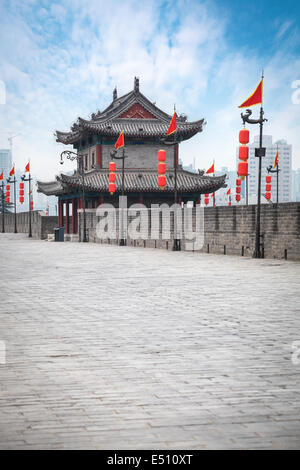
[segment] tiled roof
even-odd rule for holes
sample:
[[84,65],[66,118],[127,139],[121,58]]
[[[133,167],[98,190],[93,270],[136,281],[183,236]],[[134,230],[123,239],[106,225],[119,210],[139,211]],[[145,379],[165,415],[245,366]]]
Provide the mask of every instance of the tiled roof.
[[[211,193],[225,186],[225,175],[216,177],[213,177],[192,173],[179,169],[177,173],[177,188],[179,192],[186,192]],[[144,170],[126,170],[124,179],[125,187],[125,192],[160,192],[157,182],[157,171]],[[82,189],[82,177],[78,175],[70,176],[62,174],[57,178],[57,182],[47,183],[38,182],[39,191],[49,195],[67,192],[71,187]],[[85,192],[108,192],[108,170],[93,170],[92,172],[85,174]],[[167,184],[164,190],[166,192],[174,192],[174,171],[166,171]],[[122,176],[121,171],[117,171],[116,176],[116,192],[121,192]]]
[[[72,144],[90,134],[95,134],[105,136],[117,137],[123,128],[126,137],[161,137],[165,136],[172,116],[166,113],[160,109],[139,91],[139,89],[135,89],[122,97],[115,99],[104,111],[93,114],[89,121],[79,117],[77,121],[71,128],[71,132],[66,132],[56,131],[57,141],[66,144]],[[179,116],[177,119],[178,137],[182,140],[188,139],[198,132],[201,132],[205,123],[203,119],[192,122],[186,122],[185,118]],[[136,104],[141,105],[149,114],[150,112],[154,119],[132,118],[120,118],[126,111]]]

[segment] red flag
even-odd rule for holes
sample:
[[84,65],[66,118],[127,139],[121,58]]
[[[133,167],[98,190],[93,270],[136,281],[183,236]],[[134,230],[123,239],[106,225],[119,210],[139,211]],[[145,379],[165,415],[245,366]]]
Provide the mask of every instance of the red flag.
[[174,131],[175,133],[177,129],[176,112],[175,110],[172,118],[167,132],[167,136],[168,136],[174,133]]
[[277,151],[274,163],[274,167],[275,169],[278,165],[279,161],[279,156],[278,149]]
[[25,172],[30,172],[30,163],[29,161],[25,167]]
[[214,173],[214,162],[211,167],[206,171],[206,174],[213,173]]
[[14,176],[15,174],[15,167],[13,166],[9,174],[10,176]]
[[231,194],[231,188],[228,189],[226,194],[229,195]]
[[4,179],[3,172],[2,170],[2,173],[0,175],[0,181]]
[[240,105],[239,108],[249,107],[262,103],[263,91],[263,78],[255,90],[249,97],[249,98]]
[[122,130],[119,137],[118,138],[115,144],[115,147],[117,151],[120,148],[124,147],[124,131]]

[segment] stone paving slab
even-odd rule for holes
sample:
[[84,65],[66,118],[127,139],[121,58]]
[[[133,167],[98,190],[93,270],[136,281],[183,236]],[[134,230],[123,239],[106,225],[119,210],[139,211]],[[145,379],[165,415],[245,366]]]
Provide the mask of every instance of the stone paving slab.
[[6,364],[0,364],[0,449],[7,449],[152,449],[214,449],[300,448],[300,364],[292,363],[293,341],[300,341],[300,263],[273,260],[256,260],[245,258],[97,244],[53,243],[29,239],[23,234],[0,234],[0,282],[1,286],[0,339],[6,346]]

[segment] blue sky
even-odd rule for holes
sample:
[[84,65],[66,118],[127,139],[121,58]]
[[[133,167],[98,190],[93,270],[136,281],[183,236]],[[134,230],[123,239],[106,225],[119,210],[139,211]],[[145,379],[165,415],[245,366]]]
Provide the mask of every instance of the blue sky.
[[134,75],[140,76],[140,90],[163,109],[171,114],[175,102],[179,113],[186,113],[190,120],[205,118],[207,123],[203,133],[181,145],[180,154],[185,163],[191,163],[195,157],[198,168],[207,168],[214,157],[217,169],[223,166],[234,168],[238,132],[241,126],[240,113],[237,107],[253,90],[259,82],[261,69],[265,69],[264,102],[266,116],[269,120],[265,131],[277,140],[283,138],[293,145],[293,168],[300,168],[300,106],[296,86],[300,88],[300,33],[299,29],[300,9],[299,2],[288,0],[284,2],[263,0],[247,2],[234,0],[198,1],[187,0],[159,1],[90,0],[86,3],[79,0],[50,1],[46,0],[2,0],[0,4],[0,77],[6,88],[6,104],[0,104],[0,147],[7,147],[8,132],[21,134],[14,139],[14,160],[20,168],[27,159],[31,159],[33,172],[43,180],[51,179],[60,171],[59,158],[62,146],[56,143],[53,134],[56,129],[67,131],[78,116],[88,118],[91,113],[104,108],[111,102],[113,86],[117,85],[119,95],[132,90]]

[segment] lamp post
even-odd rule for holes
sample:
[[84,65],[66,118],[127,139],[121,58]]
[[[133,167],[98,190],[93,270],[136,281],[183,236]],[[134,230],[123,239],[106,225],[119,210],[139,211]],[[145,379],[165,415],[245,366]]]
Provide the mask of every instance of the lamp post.
[[2,233],[5,233],[5,222],[4,217],[5,211],[4,200],[4,181],[2,180],[1,194],[2,208]]
[[9,177],[7,179],[7,183],[12,183],[14,186],[14,233],[17,233],[17,224],[16,207],[16,183],[17,181],[14,173],[14,177],[12,180],[11,177]]
[[[174,133],[174,137],[173,142],[168,142],[166,138],[162,139],[161,138],[161,143],[168,146],[173,146],[174,166],[174,202],[176,210],[177,210],[178,198],[177,177],[177,168],[178,164],[177,159],[177,144],[178,146],[177,137],[177,129]],[[177,213],[174,212],[174,241],[172,250],[175,251],[181,251],[181,246],[180,239],[177,238]]]
[[[110,152],[111,159],[122,160],[122,177],[121,190],[122,202],[125,191],[125,158],[127,158],[127,156],[125,153],[125,146],[123,146],[122,153],[122,155],[118,156],[117,155],[117,150],[114,150]],[[124,229],[123,206],[121,209],[121,233],[119,246],[125,246],[124,231],[124,230]]]
[[280,172],[279,166],[279,162],[276,167],[276,169],[272,169],[272,165],[271,165],[266,168],[268,173],[276,173],[277,175],[277,181],[276,196],[276,203],[278,206],[279,200],[279,170]]
[[62,164],[64,163],[63,158],[64,156],[68,159],[72,161],[77,160],[79,169],[79,173],[82,179],[82,187],[83,209],[83,237],[82,242],[87,242],[86,223],[85,201],[85,184],[84,171],[83,156],[79,155],[78,154],[74,152],[69,150],[66,150],[61,153],[60,158],[61,158],[60,163]]
[[28,199],[29,201],[29,232],[28,237],[31,238],[32,238],[32,232],[31,215],[31,183],[32,179],[30,173],[29,174],[27,179],[25,174],[21,177],[22,181],[28,181],[29,185]]
[[263,107],[261,105],[260,112],[260,119],[250,119],[252,112],[250,109],[246,109],[245,114],[241,113],[241,117],[243,121],[243,123],[247,122],[249,124],[259,124],[260,128],[259,148],[255,148],[255,157],[259,157],[258,176],[258,185],[257,208],[256,235],[255,238],[255,249],[253,254],[253,258],[261,258],[262,256],[261,246],[260,239],[260,224],[261,202],[261,175],[262,161],[262,157],[264,157],[266,152],[266,148],[262,147],[263,131],[263,122],[268,120],[263,117],[264,115]]

